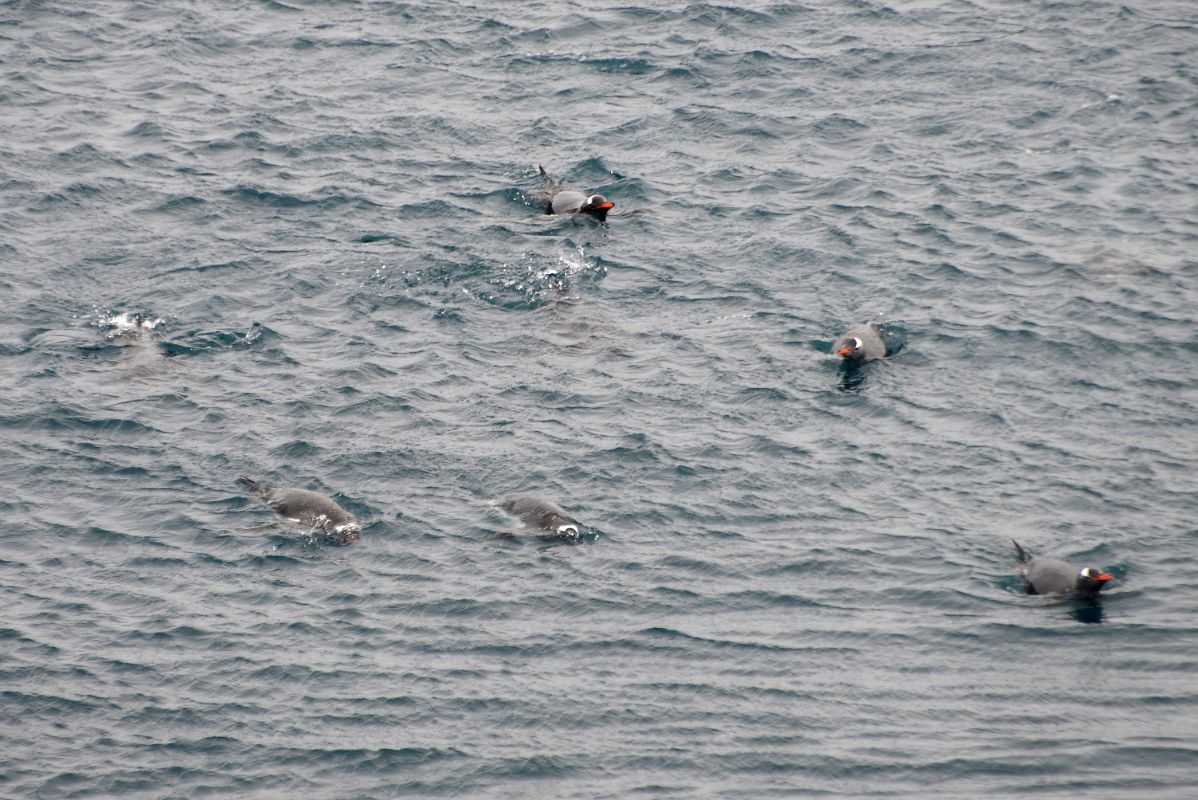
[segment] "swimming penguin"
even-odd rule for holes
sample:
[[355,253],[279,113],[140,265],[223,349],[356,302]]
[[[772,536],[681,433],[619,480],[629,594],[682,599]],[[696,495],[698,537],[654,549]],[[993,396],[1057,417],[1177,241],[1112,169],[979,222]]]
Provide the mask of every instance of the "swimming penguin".
[[519,494],[502,497],[495,503],[499,508],[516,518],[528,527],[548,532],[559,537],[574,540],[581,538],[583,526],[575,520],[563,509],[557,505],[536,495]]
[[1020,571],[1024,578],[1030,594],[1073,594],[1090,597],[1095,596],[1114,576],[1088,567],[1078,571],[1067,563],[1057,559],[1031,556],[1019,543],[1012,540],[1020,563]]
[[280,515],[290,520],[322,530],[331,540],[341,544],[350,544],[359,540],[362,526],[350,514],[334,501],[316,492],[300,489],[274,488],[246,477],[239,477],[238,483],[257,494]]
[[609,210],[615,205],[602,195],[596,194],[588,196],[577,190],[565,189],[545,171],[544,166],[538,166],[543,185],[543,194],[546,198],[545,213],[550,215],[585,214],[601,221],[605,220]]
[[891,350],[883,338],[876,323],[872,321],[855,327],[844,334],[832,344],[831,352],[846,360],[858,361],[862,360],[884,358],[891,355]]

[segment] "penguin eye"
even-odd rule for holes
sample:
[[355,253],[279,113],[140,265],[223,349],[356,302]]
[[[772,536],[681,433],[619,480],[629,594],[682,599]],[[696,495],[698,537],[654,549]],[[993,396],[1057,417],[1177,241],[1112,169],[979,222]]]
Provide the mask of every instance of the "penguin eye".
[[1093,577],[1093,572],[1092,568],[1087,567],[1081,571],[1081,575],[1086,578],[1090,578]]
[[564,535],[568,535],[575,538],[579,536],[579,530],[575,525],[569,524],[558,526],[558,533]]

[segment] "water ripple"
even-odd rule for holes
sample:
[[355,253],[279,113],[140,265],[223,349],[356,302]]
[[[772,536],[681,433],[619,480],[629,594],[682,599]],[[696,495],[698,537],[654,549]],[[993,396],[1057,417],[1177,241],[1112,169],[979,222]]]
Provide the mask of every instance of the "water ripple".
[[[3,619],[0,623],[5,796],[612,797],[926,796],[1015,795],[1183,798],[1192,793],[1193,562],[1195,302],[1193,11],[1175,0],[1145,8],[1028,4],[1017,19],[972,5],[799,4],[578,7],[347,3],[317,7],[272,0],[232,9],[18,4],[1,10],[0,279],[9,312],[0,320]],[[363,519],[361,542],[332,548],[237,493],[240,473],[322,491]],[[1023,595],[1009,539],[1046,554],[1106,568],[1117,578],[1098,604]],[[488,503],[514,491],[543,493],[597,533],[576,547],[522,528]],[[536,165],[618,204],[606,222],[544,215]],[[884,320],[897,338],[893,358],[847,369],[827,349],[843,329]]]

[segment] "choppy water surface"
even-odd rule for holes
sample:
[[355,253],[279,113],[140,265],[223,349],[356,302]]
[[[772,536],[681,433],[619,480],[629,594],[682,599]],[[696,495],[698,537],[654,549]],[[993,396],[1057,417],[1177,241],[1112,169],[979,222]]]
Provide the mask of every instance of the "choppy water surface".
[[[198,797],[1191,797],[1198,758],[1198,629],[1193,571],[1198,543],[1196,112],[1198,20],[1191,2],[640,4],[307,2],[0,4],[0,488],[0,752],[0,795],[17,798]],[[239,475],[328,493],[364,523],[360,542],[341,548],[279,518],[235,483]],[[1116,578],[1097,607],[1022,594],[1010,538],[1037,552],[1112,570]],[[490,504],[516,490],[551,497],[597,533],[577,546],[541,541]],[[618,204],[607,225],[543,216],[535,198],[537,164]],[[903,346],[897,357],[845,371],[827,349],[840,331],[874,318]]]

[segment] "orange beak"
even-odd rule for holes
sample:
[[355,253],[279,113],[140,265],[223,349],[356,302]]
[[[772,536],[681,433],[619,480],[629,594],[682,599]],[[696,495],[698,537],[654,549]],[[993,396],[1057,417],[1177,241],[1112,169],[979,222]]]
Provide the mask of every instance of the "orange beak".
[[844,348],[838,351],[838,355],[842,357],[846,357],[850,356],[854,352],[852,348]]
[[598,209],[605,210],[609,210],[614,207],[614,202],[609,201],[596,207]]
[[1093,579],[1099,582],[1104,583],[1113,579],[1113,575],[1106,573],[1102,573]]

